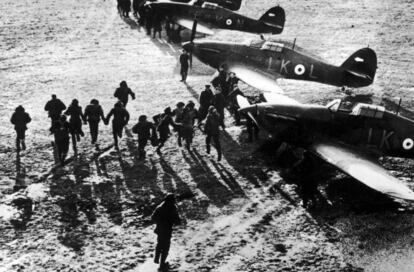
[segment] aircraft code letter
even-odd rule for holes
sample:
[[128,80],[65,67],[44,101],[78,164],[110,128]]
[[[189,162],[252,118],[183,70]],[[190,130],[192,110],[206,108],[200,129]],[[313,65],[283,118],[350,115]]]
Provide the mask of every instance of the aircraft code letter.
[[286,61],[286,63],[284,59],[282,59],[281,67],[280,69],[280,73],[282,73],[283,69],[287,75],[288,73],[287,66],[290,62],[291,61]]
[[382,136],[381,142],[380,144],[380,148],[383,148],[384,146],[385,145],[387,149],[390,149],[390,146],[388,141],[390,138],[394,133],[393,131],[392,131],[388,133],[384,129]]

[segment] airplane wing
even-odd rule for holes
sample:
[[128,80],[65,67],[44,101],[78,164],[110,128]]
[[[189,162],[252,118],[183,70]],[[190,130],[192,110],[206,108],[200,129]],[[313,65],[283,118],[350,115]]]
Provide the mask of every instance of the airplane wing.
[[239,65],[230,65],[228,68],[229,71],[234,73],[238,78],[247,84],[255,88],[262,90],[265,98],[268,103],[279,104],[291,104],[296,105],[300,103],[293,99],[283,95],[283,91],[278,85],[275,80],[266,75],[247,66]]
[[340,144],[326,143],[317,143],[312,146],[311,151],[329,163],[337,167],[337,168],[373,189],[387,195],[397,198],[409,200],[414,200],[414,192],[406,186],[399,180],[391,175],[375,161],[369,158],[358,150]]
[[228,65],[228,71],[235,73],[238,78],[247,84],[255,88],[262,90],[263,92],[278,93],[283,93],[283,90],[278,86],[276,82],[276,78],[271,78],[267,75],[255,69],[245,65],[238,64]]
[[268,103],[277,104],[293,105],[297,105],[301,104],[301,103],[285,95],[279,93],[275,93],[265,92],[263,95]]
[[[276,103],[268,103],[250,104],[248,100],[244,97],[240,95],[239,94],[236,98],[239,106],[240,107],[239,111],[241,112],[245,112],[258,127],[262,127],[256,119],[253,114],[253,113],[258,111],[263,105],[271,105]],[[287,116],[280,115],[271,113],[266,113],[267,116],[281,121],[295,122],[298,121],[294,118]],[[283,104],[289,104],[289,101],[288,103],[283,103],[282,99],[291,99],[283,95],[278,95],[277,103],[279,104],[282,102]],[[299,102],[292,100],[295,102],[299,104],[301,104]]]
[[[178,18],[176,21],[176,23],[190,30],[192,30],[194,24],[194,20],[187,19],[183,18]],[[214,33],[214,31],[209,28],[210,27],[204,25],[199,22],[197,24],[196,32],[201,33],[207,35],[213,35]]]

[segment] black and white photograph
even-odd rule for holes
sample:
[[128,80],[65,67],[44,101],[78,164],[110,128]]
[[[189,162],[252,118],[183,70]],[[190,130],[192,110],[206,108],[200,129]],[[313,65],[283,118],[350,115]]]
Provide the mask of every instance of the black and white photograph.
[[414,0],[11,0],[1,0],[0,8],[0,272],[326,272],[414,272],[414,57]]

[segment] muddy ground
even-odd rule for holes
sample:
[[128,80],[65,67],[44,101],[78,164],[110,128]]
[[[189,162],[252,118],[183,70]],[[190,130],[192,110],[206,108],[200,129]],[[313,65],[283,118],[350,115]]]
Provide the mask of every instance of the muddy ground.
[[[164,39],[151,39],[131,20],[119,18],[115,1],[3,0],[0,5],[0,42],[1,46],[0,67],[0,193],[0,271],[157,271],[152,262],[155,237],[148,216],[168,191],[180,196],[179,209],[185,223],[175,230],[170,259],[175,271],[361,271],[414,271],[414,242],[413,207],[408,203],[396,203],[369,190],[346,176],[330,171],[320,179],[325,182],[319,188],[324,199],[317,209],[309,212],[302,208],[295,183],[286,176],[281,177],[280,162],[275,161],[265,139],[252,145],[245,143],[246,136],[243,127],[234,126],[232,119],[226,112],[226,131],[221,134],[225,160],[217,163],[215,154],[206,155],[201,132],[197,130],[194,147],[191,151],[177,147],[172,137],[161,156],[150,148],[145,162],[136,159],[136,141],[130,130],[140,114],[154,115],[179,101],[196,100],[197,96],[214,71],[195,61],[187,86],[179,82],[178,65],[179,46],[168,45]],[[404,114],[410,116],[413,109],[414,81],[411,62],[414,56],[412,31],[414,6],[409,0],[393,1],[337,1],[313,0],[309,1],[277,1],[287,12],[286,28],[280,38],[291,40],[297,37],[297,44],[338,65],[356,50],[367,45],[376,50],[379,62],[375,84],[354,92],[361,94],[371,94],[374,102],[383,103],[392,109],[394,97],[403,97]],[[132,118],[125,132],[119,153],[112,148],[110,129],[102,124],[98,150],[90,144],[88,134],[81,143],[78,157],[71,156],[68,165],[62,168],[55,168],[48,118],[42,107],[54,92],[67,104],[76,97],[84,107],[91,98],[98,98],[107,113],[114,103],[113,92],[121,80],[126,80],[138,97],[127,106]],[[325,102],[344,95],[334,88],[314,83],[281,80],[280,85],[291,96],[302,102]],[[19,104],[23,104],[33,119],[28,131],[28,149],[17,156],[14,147],[14,132],[9,120],[13,110]],[[413,164],[410,160],[384,159],[384,165],[413,188],[411,171]],[[245,1],[240,12],[257,18],[273,5],[273,0]],[[256,36],[222,31],[213,38],[239,40]],[[25,200],[27,196],[33,201],[33,213],[27,205],[11,205],[17,198]],[[12,195],[15,182],[28,184],[27,190]]]

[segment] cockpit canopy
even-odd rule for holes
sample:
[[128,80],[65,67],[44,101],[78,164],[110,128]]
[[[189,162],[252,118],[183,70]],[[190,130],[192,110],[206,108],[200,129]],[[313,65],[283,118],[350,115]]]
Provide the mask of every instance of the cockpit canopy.
[[352,104],[353,103],[347,101],[343,101],[340,99],[336,99],[331,102],[327,104],[327,107],[330,111],[335,112],[339,112],[346,113],[350,115],[367,117],[371,118],[382,119],[385,111],[385,107],[376,105],[362,103]]
[[266,41],[261,47],[261,50],[268,50],[276,52],[282,52],[284,47],[284,44],[270,41]]
[[246,42],[245,40],[245,45],[246,45],[253,48],[260,49],[265,42],[264,40],[247,40]]
[[322,62],[326,62],[325,60],[311,52],[303,48],[298,46],[294,43],[288,41],[276,39],[269,40],[265,40],[263,39],[259,40],[255,39],[257,40],[247,41],[243,43],[243,44],[255,49],[267,50],[275,52],[281,52],[285,49],[284,48],[295,51],[295,52],[314,58],[314,59]]
[[272,41],[258,40],[252,40],[248,45],[252,48],[254,48],[262,50],[267,50],[277,52],[282,52],[284,47],[284,44],[282,43]]
[[218,5],[218,4],[215,3],[205,2],[202,4],[202,8],[215,9],[217,9]]

